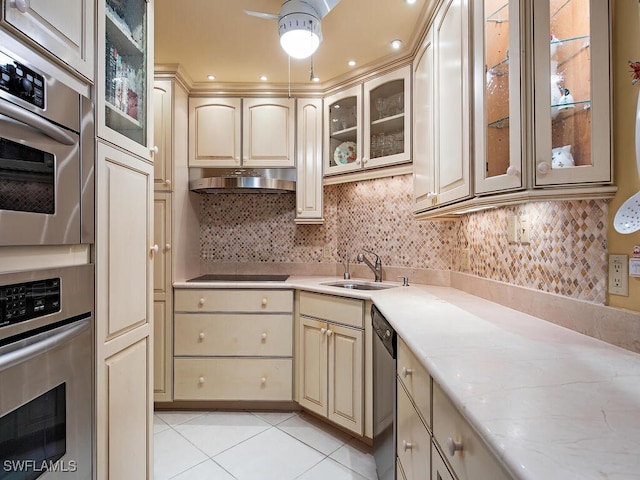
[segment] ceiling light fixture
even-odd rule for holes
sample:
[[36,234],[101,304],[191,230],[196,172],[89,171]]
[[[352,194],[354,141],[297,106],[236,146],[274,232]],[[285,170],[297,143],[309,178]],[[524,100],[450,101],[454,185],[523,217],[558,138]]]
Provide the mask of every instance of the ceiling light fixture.
[[[320,21],[314,9],[303,2],[298,3],[298,11],[284,15],[279,19],[278,24],[281,46],[289,56],[298,59],[308,58],[316,51],[322,40]],[[300,10],[308,10],[303,12]]]
[[211,80],[215,80],[216,76],[215,78],[215,75],[209,74],[211,75],[207,75],[207,79],[213,81]]
[[260,80],[263,81],[267,81],[268,79],[269,78],[265,75],[261,75],[263,76],[260,76]]
[[416,0],[405,0],[407,4],[411,5],[416,3]]
[[354,60],[350,60],[348,63],[349,66],[352,67],[356,65],[356,61]]
[[398,39],[394,39],[390,44],[393,49],[396,50],[400,49],[400,48],[402,45],[402,41]]

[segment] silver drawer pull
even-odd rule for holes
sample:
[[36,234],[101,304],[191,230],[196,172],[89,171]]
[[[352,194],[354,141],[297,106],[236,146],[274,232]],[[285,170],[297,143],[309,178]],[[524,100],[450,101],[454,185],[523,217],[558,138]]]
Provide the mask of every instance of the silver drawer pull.
[[405,379],[408,375],[409,376],[413,374],[413,369],[407,368],[408,367],[403,367],[402,370],[402,374]]
[[403,440],[402,445],[403,445],[403,449],[405,452],[409,450],[412,450],[414,446],[414,444],[405,440]]
[[447,450],[450,456],[454,456],[457,450],[458,451],[462,451],[463,447],[461,442],[457,442],[450,437],[446,440],[446,444]]

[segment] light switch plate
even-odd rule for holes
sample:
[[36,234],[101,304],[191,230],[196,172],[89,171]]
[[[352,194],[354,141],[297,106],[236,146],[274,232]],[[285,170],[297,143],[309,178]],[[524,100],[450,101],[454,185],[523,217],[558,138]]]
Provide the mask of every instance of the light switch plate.
[[518,223],[519,223],[516,215],[509,215],[507,219],[507,237],[509,244],[513,244],[517,243],[517,237]]

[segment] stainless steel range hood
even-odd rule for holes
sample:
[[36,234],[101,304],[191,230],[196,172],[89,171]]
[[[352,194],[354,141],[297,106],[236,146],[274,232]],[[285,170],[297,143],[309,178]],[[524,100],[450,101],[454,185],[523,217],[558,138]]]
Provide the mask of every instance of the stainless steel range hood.
[[206,177],[190,180],[190,190],[199,193],[286,193],[295,192],[296,186],[296,170],[292,168],[267,168],[263,169],[253,168],[231,168],[227,169],[208,169],[203,171]]

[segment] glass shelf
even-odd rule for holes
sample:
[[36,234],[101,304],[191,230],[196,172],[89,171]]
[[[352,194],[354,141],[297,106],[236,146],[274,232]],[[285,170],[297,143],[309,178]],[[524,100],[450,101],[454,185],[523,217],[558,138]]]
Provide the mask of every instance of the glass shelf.
[[506,2],[496,10],[488,15],[486,17],[485,22],[495,22],[497,23],[508,22],[508,6],[510,5]]

